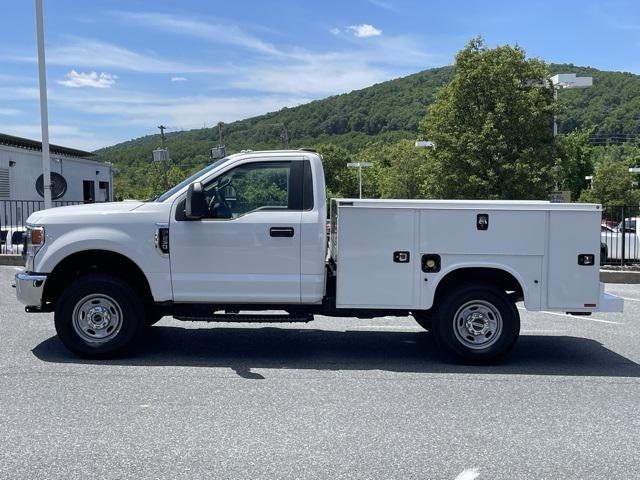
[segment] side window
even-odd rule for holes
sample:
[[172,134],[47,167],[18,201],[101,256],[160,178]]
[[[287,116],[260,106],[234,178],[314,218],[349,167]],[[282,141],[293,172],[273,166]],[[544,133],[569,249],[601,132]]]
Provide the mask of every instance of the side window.
[[204,186],[208,204],[208,218],[236,218],[258,210],[281,210],[294,209],[293,203],[292,166],[291,162],[258,162],[238,166],[223,174]]

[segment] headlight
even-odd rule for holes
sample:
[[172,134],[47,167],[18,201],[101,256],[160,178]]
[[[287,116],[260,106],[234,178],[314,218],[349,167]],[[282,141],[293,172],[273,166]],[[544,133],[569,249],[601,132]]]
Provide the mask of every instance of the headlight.
[[34,266],[34,258],[45,242],[45,231],[43,226],[27,226],[24,249],[23,247],[23,254],[25,258],[26,270],[28,271],[32,271]]

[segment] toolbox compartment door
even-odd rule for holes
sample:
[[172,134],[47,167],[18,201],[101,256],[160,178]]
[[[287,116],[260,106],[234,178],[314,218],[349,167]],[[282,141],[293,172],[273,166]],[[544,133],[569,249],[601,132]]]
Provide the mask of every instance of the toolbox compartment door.
[[[600,211],[550,211],[549,216],[548,275],[547,288],[547,302],[549,308],[571,311],[595,310],[600,296],[599,270],[600,228]],[[578,255],[590,254],[594,255],[595,261],[592,265],[580,265],[578,261]]]
[[336,305],[340,308],[409,308],[414,305],[415,266],[419,259],[414,249],[416,213],[411,209],[341,207],[339,211],[337,237],[338,244],[337,279],[337,292]]

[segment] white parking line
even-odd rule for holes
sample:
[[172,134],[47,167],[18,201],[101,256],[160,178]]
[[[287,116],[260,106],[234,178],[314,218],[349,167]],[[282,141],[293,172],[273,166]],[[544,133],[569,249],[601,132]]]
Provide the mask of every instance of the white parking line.
[[627,297],[620,297],[623,298],[625,300],[640,302],[640,299]]
[[[538,312],[547,314],[559,316],[566,318],[571,318],[595,322],[608,324],[623,325],[624,323],[590,317],[591,316],[582,316],[563,313],[557,312],[543,311]],[[526,308],[522,307],[516,307],[520,310],[526,310]]]
[[366,325],[362,326],[354,326],[349,329],[385,329],[410,330],[414,330],[418,331],[423,330],[422,327],[417,326],[397,325],[396,326],[392,325]]
[[466,469],[457,476],[455,480],[472,480],[476,479],[479,475],[479,470],[476,468],[472,468],[470,469]]
[[564,332],[567,330],[549,329],[523,329],[519,331],[522,333],[551,333]]

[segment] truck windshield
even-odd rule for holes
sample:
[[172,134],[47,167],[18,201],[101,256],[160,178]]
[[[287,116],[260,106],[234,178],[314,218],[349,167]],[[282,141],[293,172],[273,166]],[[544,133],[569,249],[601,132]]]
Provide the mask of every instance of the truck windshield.
[[157,197],[154,201],[157,202],[163,202],[184,187],[190,184],[200,177],[204,174],[216,168],[226,162],[230,157],[225,157],[208,165],[199,171],[184,180],[161,195]]

